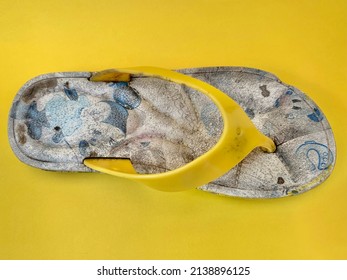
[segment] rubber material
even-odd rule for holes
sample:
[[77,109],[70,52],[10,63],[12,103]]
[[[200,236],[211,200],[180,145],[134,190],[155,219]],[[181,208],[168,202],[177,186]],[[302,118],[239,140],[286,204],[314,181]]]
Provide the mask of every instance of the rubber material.
[[137,67],[133,68],[105,70],[97,73],[92,76],[90,80],[96,82],[111,81],[114,76],[114,81],[118,81],[117,77],[123,77],[127,74],[132,74],[157,77],[185,85],[200,91],[208,96],[215,104],[220,111],[224,124],[223,132],[217,144],[209,151],[185,165],[177,169],[162,173],[154,174],[136,174],[129,159],[120,159],[88,158],[84,160],[84,164],[92,169],[112,175],[133,180],[155,189],[163,191],[180,191],[195,188],[206,184],[221,176],[238,164],[242,160],[255,148],[259,147],[268,152],[274,152],[276,148],[274,142],[257,129],[239,105],[224,93],[211,85],[202,81],[180,73],[160,68],[152,67]]

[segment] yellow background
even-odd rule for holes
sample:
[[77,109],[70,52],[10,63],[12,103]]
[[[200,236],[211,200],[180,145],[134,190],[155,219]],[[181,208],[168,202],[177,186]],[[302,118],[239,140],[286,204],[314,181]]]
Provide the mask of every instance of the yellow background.
[[[347,102],[347,1],[339,1],[186,1],[134,1],[130,0],[116,1],[6,1],[0,0],[0,250],[0,258],[5,259],[347,259],[347,174],[346,170],[347,128],[346,122]],[[336,168],[330,178],[319,187],[300,196],[270,200],[251,200],[223,197],[195,190],[178,193],[164,193],[142,187],[128,181],[101,174],[68,174],[43,171],[24,165],[12,153],[7,138],[7,119],[12,100],[19,88],[28,80],[39,74],[61,71],[93,71],[122,66],[150,65],[172,68],[227,65],[255,67],[274,73],[285,82],[296,86],[311,96],[326,114],[335,133],[338,151]]]

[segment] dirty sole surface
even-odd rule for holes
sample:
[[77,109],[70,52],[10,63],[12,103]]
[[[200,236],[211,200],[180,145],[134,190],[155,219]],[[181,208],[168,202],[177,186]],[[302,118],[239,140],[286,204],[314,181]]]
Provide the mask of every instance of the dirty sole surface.
[[[15,98],[10,114],[9,125],[9,137],[12,148],[19,159],[32,166],[47,170],[92,172],[82,163],[85,158],[96,157],[129,158],[139,173],[158,173],[172,170],[189,162],[206,152],[217,143],[223,129],[223,122],[218,110],[209,98],[195,90],[182,85],[156,78],[133,76],[130,82],[109,83],[88,81],[92,73],[86,72],[45,74],[35,78],[24,85]],[[269,154],[256,149],[239,164],[222,177],[200,188],[202,190],[224,195],[255,198],[279,197],[301,193],[308,190],[324,181],[333,169],[336,151],[332,131],[324,115],[315,103],[297,89],[283,83],[272,74],[256,69],[233,67],[214,67],[210,68],[185,69],[179,71],[209,83],[223,91],[236,101],[246,112],[258,129],[275,141],[277,148],[275,153]]]

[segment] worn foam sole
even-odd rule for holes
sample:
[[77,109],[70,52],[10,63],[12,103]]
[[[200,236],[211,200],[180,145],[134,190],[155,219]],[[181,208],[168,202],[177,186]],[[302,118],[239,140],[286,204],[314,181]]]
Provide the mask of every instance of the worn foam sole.
[[[96,157],[129,158],[138,173],[158,173],[176,169],[206,152],[216,144],[223,129],[223,121],[214,103],[204,95],[188,87],[157,78],[138,76],[134,75],[129,83],[90,82],[90,72],[49,73],[32,79],[23,86],[15,98],[9,118],[9,139],[13,150],[20,160],[32,166],[47,170],[92,172],[82,163],[85,158]],[[246,112],[258,129],[275,141],[277,148],[276,153],[265,153],[257,148],[228,173],[200,189],[215,193],[234,196],[257,198],[280,197],[304,192],[321,183],[327,178],[333,169],[336,151],[333,135],[328,122],[318,106],[304,94],[294,87],[284,84],[274,75],[256,69],[232,67],[185,69],[179,71],[209,83],[223,91],[236,101]]]

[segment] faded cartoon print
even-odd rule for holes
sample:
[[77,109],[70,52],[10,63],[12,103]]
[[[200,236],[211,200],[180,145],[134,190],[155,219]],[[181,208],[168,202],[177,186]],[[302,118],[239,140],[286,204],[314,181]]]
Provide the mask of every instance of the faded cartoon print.
[[[34,140],[40,140],[43,136],[43,127],[50,131],[51,143],[58,144],[63,143],[70,145],[69,141],[78,141],[78,147],[80,155],[84,156],[88,156],[90,152],[89,146],[95,146],[98,140],[108,138],[110,146],[116,145],[118,140],[126,137],[127,130],[128,110],[132,110],[140,105],[141,99],[137,91],[129,86],[127,82],[111,83],[108,84],[112,91],[112,98],[99,101],[95,103],[90,100],[91,96],[87,98],[85,94],[79,92],[67,82],[63,84],[63,92],[55,92],[53,97],[48,100],[43,109],[39,110],[36,101],[33,99],[29,105],[20,102],[16,105],[17,113],[10,115],[16,119],[23,119],[27,128],[27,133],[30,138]],[[100,123],[117,129],[97,129],[101,124]],[[77,130],[80,135],[79,139],[72,137]],[[108,134],[103,136],[101,131]]]

